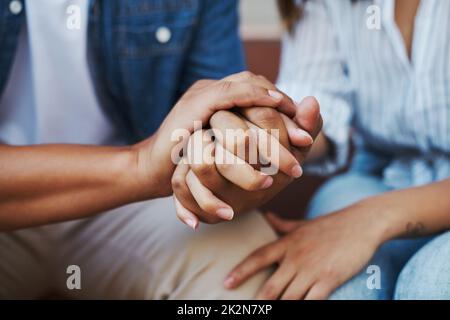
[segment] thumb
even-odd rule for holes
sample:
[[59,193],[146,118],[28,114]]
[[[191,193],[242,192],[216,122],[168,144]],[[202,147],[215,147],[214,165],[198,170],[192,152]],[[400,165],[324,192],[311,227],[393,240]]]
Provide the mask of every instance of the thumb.
[[320,109],[318,101],[313,97],[305,97],[301,102],[297,104],[297,113],[296,111],[295,119],[298,125],[309,133],[315,138],[320,131],[322,127],[322,119],[320,113]]
[[282,235],[290,232],[300,226],[303,222],[298,220],[294,220],[284,219],[279,217],[273,213],[269,212],[264,215],[267,221],[276,232]]

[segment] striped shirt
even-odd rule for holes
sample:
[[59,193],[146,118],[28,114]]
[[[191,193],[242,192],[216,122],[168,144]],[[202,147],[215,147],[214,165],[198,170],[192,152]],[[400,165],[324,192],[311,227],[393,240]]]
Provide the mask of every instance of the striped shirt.
[[422,0],[417,13],[415,22],[411,58],[407,54],[403,39],[395,21],[394,0],[362,1],[310,0],[305,3],[304,15],[292,35],[284,35],[281,67],[278,82],[279,88],[298,100],[307,95],[314,95],[319,101],[324,120],[323,132],[335,145],[336,151],[332,156],[305,169],[313,172],[326,174],[334,171],[347,163],[350,133],[357,150],[369,150],[378,155],[388,156],[389,160],[382,168],[383,179],[387,185],[397,188],[421,185],[450,177],[450,0]]

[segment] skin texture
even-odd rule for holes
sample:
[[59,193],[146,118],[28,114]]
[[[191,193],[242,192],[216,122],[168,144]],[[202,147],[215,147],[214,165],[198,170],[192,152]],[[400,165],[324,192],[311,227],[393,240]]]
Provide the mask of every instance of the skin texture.
[[409,58],[411,58],[413,37],[414,29],[414,22],[416,14],[420,4],[420,0],[396,0],[395,5],[395,20],[399,29],[404,41],[407,54]]
[[[344,209],[316,219],[307,221],[291,221],[279,219],[272,215],[267,216],[269,223],[282,235],[280,239],[257,250],[251,254],[232,270],[225,280],[224,285],[232,290],[260,270],[278,264],[276,271],[260,290],[258,299],[326,299],[338,287],[360,271],[367,263],[380,245],[391,239],[417,237],[436,233],[450,228],[450,199],[447,194],[450,189],[450,179],[420,187],[390,192],[366,199]],[[414,20],[420,0],[397,0],[395,18],[404,40],[407,53],[411,57],[414,24]],[[328,143],[315,145],[314,157],[319,157],[328,152]]]
[[257,105],[273,108],[291,117],[295,115],[297,107],[290,98],[278,91],[269,91],[257,81],[255,77],[239,74],[217,81],[205,80],[195,83],[176,104],[155,134],[138,144],[126,147],[108,147],[69,145],[46,145],[20,146],[0,145],[0,223],[0,231],[22,228],[85,217],[132,202],[172,195],[171,180],[175,167],[171,160],[171,150],[179,142],[170,140],[173,130],[181,128],[194,133],[194,121],[199,121],[203,125],[207,125],[212,115],[219,110],[227,110],[236,107],[245,108]]

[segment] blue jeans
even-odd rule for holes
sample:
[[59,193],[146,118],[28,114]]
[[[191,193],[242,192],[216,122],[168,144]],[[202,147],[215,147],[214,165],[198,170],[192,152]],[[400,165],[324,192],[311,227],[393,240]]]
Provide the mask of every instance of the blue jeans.
[[[381,284],[379,288],[369,288],[367,281],[371,274],[367,272],[367,267],[340,287],[331,295],[330,299],[346,300],[351,299],[375,300],[398,299],[450,299],[450,231],[432,239],[392,240],[386,243],[379,248],[368,265],[375,265],[380,268]],[[314,218],[341,209],[365,198],[391,190],[378,177],[350,171],[351,172],[333,178],[320,189],[311,202],[308,212],[308,218]]]

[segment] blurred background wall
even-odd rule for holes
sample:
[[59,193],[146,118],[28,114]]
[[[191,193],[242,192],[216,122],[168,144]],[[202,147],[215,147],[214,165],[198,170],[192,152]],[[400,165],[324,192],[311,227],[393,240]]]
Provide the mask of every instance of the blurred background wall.
[[272,81],[275,81],[278,69],[280,48],[280,37],[282,33],[282,29],[277,8],[276,0],[240,0],[241,29],[241,35],[244,42],[247,55],[248,68],[256,73],[264,75]]

